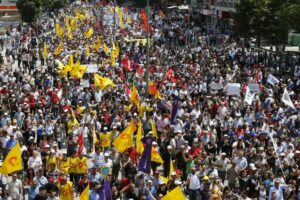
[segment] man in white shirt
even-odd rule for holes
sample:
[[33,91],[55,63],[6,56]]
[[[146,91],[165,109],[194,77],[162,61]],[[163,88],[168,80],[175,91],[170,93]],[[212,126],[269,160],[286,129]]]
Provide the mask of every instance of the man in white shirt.
[[37,183],[37,187],[39,188],[47,184],[48,182],[47,178],[44,176],[43,175],[43,170],[44,169],[40,168],[37,173],[37,176],[34,177],[33,180],[34,181]]
[[276,200],[284,200],[284,190],[285,190],[289,187],[286,185],[282,185],[281,186],[280,181],[281,180],[277,179],[276,178],[274,186],[270,189],[269,194],[269,200],[272,200],[272,197],[273,193],[276,193],[276,198],[277,196]]
[[42,161],[40,157],[39,155],[38,157],[38,153],[37,151],[33,151],[33,156],[31,157],[29,157],[28,162],[28,167],[33,169],[36,174],[38,170],[42,165]]
[[12,200],[19,200],[23,198],[23,190],[22,181],[18,179],[17,180],[17,175],[15,172],[12,177],[12,181],[8,183],[8,188],[9,196],[10,196]]
[[226,152],[225,154],[224,152],[220,154],[222,155],[218,157],[215,163],[215,167],[216,166],[218,170],[218,174],[219,176],[222,180],[223,183],[225,180],[226,173],[226,169],[227,165],[231,162],[230,161],[226,156]]
[[188,185],[189,193],[189,200],[196,200],[198,195],[199,195],[199,190],[201,185],[200,184],[200,179],[197,173],[196,174],[196,170],[195,167],[192,167],[191,170],[191,174],[188,175],[187,182],[186,184]]
[[248,164],[248,163],[247,159],[242,155],[244,154],[243,151],[239,151],[238,155],[235,159],[235,161],[237,165],[238,170],[241,171],[242,171],[247,168]]
[[93,162],[95,167],[97,168],[101,168],[105,163],[103,152],[101,152],[101,148],[96,148],[96,150],[92,157],[92,162]]

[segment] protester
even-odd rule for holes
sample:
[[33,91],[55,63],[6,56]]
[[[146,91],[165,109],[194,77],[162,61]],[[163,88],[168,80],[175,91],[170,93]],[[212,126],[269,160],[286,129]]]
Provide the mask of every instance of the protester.
[[[82,1],[80,5],[69,4],[59,11],[42,15],[38,23],[8,30],[3,47],[4,63],[0,69],[1,133],[1,156],[3,160],[1,171],[2,198],[22,199],[24,190],[29,199],[72,199],[78,196],[91,199],[137,199],[156,200],[165,198],[198,200],[213,199],[297,199],[299,192],[300,135],[299,64],[299,55],[293,56],[294,66],[290,73],[276,73],[279,60],[267,51],[263,63],[261,53],[250,47],[247,41],[220,32],[219,27],[208,27],[202,21],[180,10],[161,7],[151,8],[150,25],[150,40],[149,60],[146,55],[147,12],[143,9],[130,6],[119,6],[109,3],[99,7],[92,3]],[[20,162],[9,154],[20,144]],[[149,61],[149,82],[146,81],[147,61]],[[24,176],[23,185],[16,174]]]

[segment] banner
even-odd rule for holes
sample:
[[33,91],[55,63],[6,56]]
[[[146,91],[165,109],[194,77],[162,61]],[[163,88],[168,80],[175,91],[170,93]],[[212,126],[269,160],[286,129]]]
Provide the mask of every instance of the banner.
[[289,94],[286,88],[285,87],[283,95],[281,99],[282,102],[286,105],[296,110],[296,109],[293,103],[290,98]]
[[276,77],[271,74],[269,74],[268,77],[267,82],[274,86],[275,85],[279,83],[280,82]]
[[221,83],[217,83],[213,82],[210,84],[210,88],[213,90],[220,90],[224,88],[223,84]]
[[152,137],[146,137],[148,138],[143,138],[142,142],[146,144],[146,147],[145,145],[144,150],[138,167],[139,171],[141,171],[145,173],[150,174],[151,170],[151,158],[152,142]]
[[240,91],[241,85],[238,83],[228,83],[227,86],[227,95],[229,96],[233,95],[237,95],[240,96]]

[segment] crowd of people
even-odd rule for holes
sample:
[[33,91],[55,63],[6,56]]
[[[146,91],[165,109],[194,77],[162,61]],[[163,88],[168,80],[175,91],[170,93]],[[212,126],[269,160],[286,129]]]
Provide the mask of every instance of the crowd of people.
[[[144,10],[132,7],[119,7],[110,3],[102,7],[87,3],[79,5],[69,5],[55,13],[45,15],[32,25],[21,26],[8,30],[3,40],[4,63],[0,70],[1,131],[1,155],[2,161],[17,143],[21,145],[23,170],[8,175],[0,175],[0,199],[22,199],[28,196],[28,200],[45,199],[50,200],[59,199],[63,200],[79,198],[89,184],[89,200],[113,199],[156,200],[163,199],[179,186],[186,199],[193,200],[233,199],[246,200],[270,200],[299,199],[300,171],[300,95],[299,90],[300,82],[299,63],[295,63],[293,76],[273,77],[271,68],[261,63],[248,44],[230,36],[220,33],[217,28],[205,26],[197,19],[189,18],[188,14],[177,10],[151,9],[150,22],[149,82],[146,81],[146,67],[147,61],[145,39],[147,28]],[[140,144],[141,139],[152,137],[151,173],[143,173],[139,169],[142,153]],[[129,141],[124,151],[120,151],[120,147],[116,142],[128,127],[132,127],[133,141]],[[192,24],[199,24],[199,29],[190,30]],[[138,134],[140,126],[142,133],[142,138]],[[103,81],[111,81],[103,87]]]

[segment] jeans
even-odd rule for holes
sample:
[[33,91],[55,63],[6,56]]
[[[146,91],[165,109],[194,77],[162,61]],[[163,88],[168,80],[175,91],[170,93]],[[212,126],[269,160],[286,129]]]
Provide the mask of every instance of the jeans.
[[199,189],[193,190],[194,189],[189,189],[189,200],[197,200],[197,197],[199,193]]

